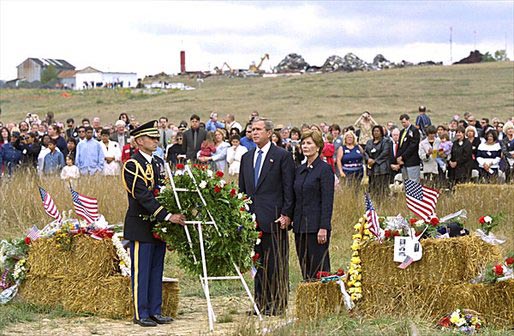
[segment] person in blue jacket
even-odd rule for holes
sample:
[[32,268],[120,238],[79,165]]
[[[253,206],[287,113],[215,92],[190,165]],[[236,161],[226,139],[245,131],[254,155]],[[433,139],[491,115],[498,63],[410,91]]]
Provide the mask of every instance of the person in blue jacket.
[[22,152],[18,149],[19,145],[20,132],[13,132],[10,137],[10,141],[2,146],[2,160],[4,167],[4,175],[12,176],[14,171],[20,164],[22,157]]
[[323,146],[323,138],[321,132],[314,130],[308,130],[302,133],[301,148],[303,153],[308,160],[296,169],[294,185],[295,204],[293,222],[293,230],[295,234],[296,249],[303,277],[307,281],[316,279],[318,271],[330,272],[329,246],[331,229],[331,221],[333,209],[334,191],[334,174],[331,167],[319,157]]

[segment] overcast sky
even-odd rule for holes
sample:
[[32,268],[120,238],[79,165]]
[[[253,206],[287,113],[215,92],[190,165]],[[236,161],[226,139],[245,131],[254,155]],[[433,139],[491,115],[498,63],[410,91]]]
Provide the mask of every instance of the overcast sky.
[[209,70],[226,62],[234,68],[245,68],[268,52],[271,60],[264,63],[263,68],[268,70],[290,53],[300,53],[310,65],[321,65],[331,55],[343,56],[351,51],[369,63],[379,52],[392,61],[407,60],[413,62],[430,60],[450,63],[450,26],[453,30],[453,62],[465,57],[475,48],[484,53],[507,48],[508,56],[513,60],[514,1],[369,1],[235,2],[115,1],[46,1],[0,0],[0,79],[12,79],[16,77],[16,66],[29,57],[65,59],[79,69],[89,66],[105,71],[137,72],[139,77],[160,72],[175,73],[180,70],[179,51],[186,50],[187,70]]

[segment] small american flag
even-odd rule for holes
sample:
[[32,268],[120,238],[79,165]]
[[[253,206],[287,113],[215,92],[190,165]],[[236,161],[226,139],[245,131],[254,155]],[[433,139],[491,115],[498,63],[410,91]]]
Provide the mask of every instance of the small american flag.
[[73,203],[75,209],[75,213],[79,216],[83,218],[88,224],[95,222],[99,218],[98,203],[97,199],[90,197],[82,195],[77,192],[70,187]]
[[398,264],[398,268],[402,269],[406,269],[409,265],[413,263],[413,259],[409,256],[407,256],[403,262],[399,265]]
[[439,191],[431,188],[426,187],[412,180],[407,179],[404,183],[405,187],[407,206],[411,211],[419,217],[426,221],[428,221],[431,215],[435,212],[435,208],[438,200],[439,195]]
[[45,212],[51,217],[55,219],[59,222],[63,221],[62,220],[62,217],[57,208],[53,200],[50,195],[43,188],[39,187],[39,190]]
[[32,242],[40,237],[39,230],[34,224],[32,227],[32,228],[29,229],[27,233],[27,237],[31,239]]
[[378,216],[373,206],[369,193],[365,193],[365,203],[367,222],[371,225],[369,229],[372,234],[377,237],[380,237],[380,233],[381,229],[379,223]]

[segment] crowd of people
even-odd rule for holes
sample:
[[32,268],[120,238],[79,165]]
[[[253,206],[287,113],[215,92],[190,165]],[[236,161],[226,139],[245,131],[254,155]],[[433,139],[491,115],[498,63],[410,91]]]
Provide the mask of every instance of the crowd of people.
[[[346,185],[361,185],[364,175],[368,177],[370,192],[378,194],[388,192],[388,186],[396,181],[401,180],[400,176],[436,186],[450,187],[457,183],[472,181],[487,183],[510,183],[513,173],[513,121],[483,118],[479,120],[469,113],[464,113],[463,117],[456,115],[448,123],[433,125],[424,106],[420,106],[414,124],[406,113],[401,115],[398,121],[390,121],[380,126],[366,110],[353,125],[342,127],[335,123],[303,124],[296,127],[277,125],[271,136],[271,142],[291,153],[296,167],[306,160],[300,145],[301,135],[308,129],[321,131],[324,141],[321,156],[332,168],[336,176],[336,182],[342,182]],[[138,126],[138,120],[122,112],[114,123],[102,124],[100,118],[84,118],[78,123],[71,117],[64,123],[55,120],[54,114],[50,112],[42,121],[37,115],[27,114],[26,119],[19,122],[0,123],[0,167],[2,176],[12,176],[19,168],[30,167],[45,175],[59,175],[64,179],[76,179],[83,175],[119,175],[123,164],[138,150],[128,132]],[[188,121],[170,122],[167,117],[161,117],[158,122],[160,136],[158,149],[154,154],[173,165],[189,161],[203,163],[234,176],[238,174],[242,155],[255,147],[251,134],[251,121],[259,115],[254,111],[244,123],[239,123],[231,113],[221,118],[213,111],[206,122],[202,122],[199,115],[193,114]]]

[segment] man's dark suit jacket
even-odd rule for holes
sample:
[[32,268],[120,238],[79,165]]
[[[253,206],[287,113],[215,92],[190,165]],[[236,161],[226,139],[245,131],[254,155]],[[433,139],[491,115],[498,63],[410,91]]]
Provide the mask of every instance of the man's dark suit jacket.
[[[112,134],[111,135],[109,138],[111,141],[119,142],[118,139],[118,133],[116,132]],[[129,143],[129,139],[130,137],[128,133],[129,132],[124,132],[124,137],[125,141],[122,147],[127,144]]]
[[250,211],[256,215],[256,219],[259,226],[262,231],[267,233],[276,232],[276,229],[272,230],[272,225],[279,226],[275,221],[281,214],[287,216],[292,219],[294,206],[294,193],[293,189],[294,175],[294,163],[291,154],[284,149],[272,145],[265,158],[263,158],[262,167],[257,186],[254,186],[254,173],[253,160],[256,149],[253,149],[243,155],[241,162],[239,178],[239,187],[241,192],[245,193],[251,198]]
[[191,129],[186,130],[183,135],[183,149],[185,150],[187,159],[190,160],[196,160],[197,156],[196,156],[201,147],[202,142],[206,139],[207,132],[203,129],[199,128],[198,130],[196,146],[194,146],[193,130]]
[[[411,124],[407,129],[402,130],[399,140],[400,144],[396,158],[401,156],[403,160],[405,167],[410,167],[419,166],[421,162],[418,154],[420,139],[420,132],[415,126]],[[405,133],[406,133],[403,144],[401,140],[403,138]]]
[[[128,193],[128,202],[129,204],[125,219],[124,230],[124,239],[149,243],[158,243],[161,241],[155,239],[152,234],[152,228],[155,223],[142,217],[152,215],[159,221],[164,221],[168,213],[155,198],[154,191],[158,189],[159,184],[159,180],[163,178],[161,175],[161,167],[164,167],[164,162],[158,157],[153,156],[154,163],[151,165],[139,151],[135,155],[124,164],[123,175],[123,179],[124,185]],[[145,172],[149,169],[153,169],[154,180],[147,180]]]
[[296,169],[294,185],[295,197],[295,201],[293,231],[296,233],[316,233],[321,229],[325,229],[331,232],[331,223],[334,195],[334,175],[331,167],[325,162],[318,157],[309,167],[304,163]]

